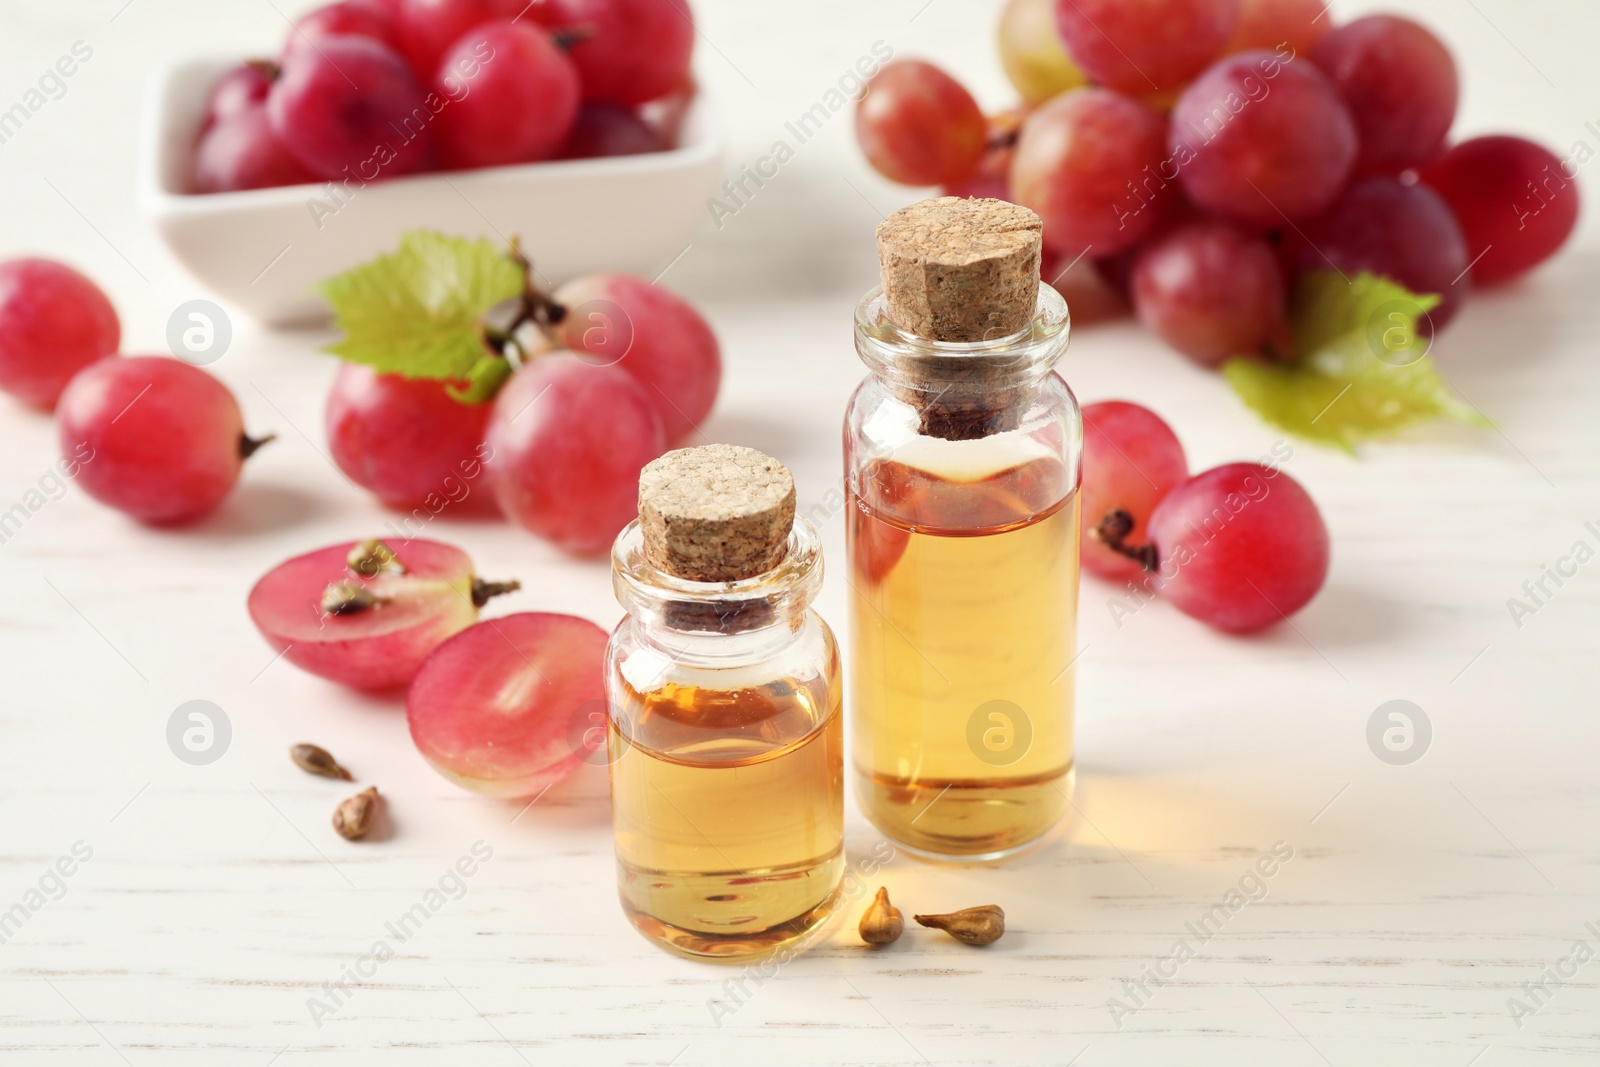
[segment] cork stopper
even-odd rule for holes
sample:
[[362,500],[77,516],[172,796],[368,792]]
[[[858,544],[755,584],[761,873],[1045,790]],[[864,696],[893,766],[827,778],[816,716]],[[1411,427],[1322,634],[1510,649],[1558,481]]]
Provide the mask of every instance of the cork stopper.
[[730,582],[754,577],[774,568],[784,559],[795,515],[796,495],[792,474],[781,463],[753,449],[723,443],[671,451],[645,466],[640,476],[639,511],[645,559],[656,568],[686,580],[704,582]]
[[[1029,209],[996,199],[944,197],[914,203],[890,215],[876,230],[887,316],[901,330],[935,342],[966,343],[997,340],[1027,328],[1035,315],[1039,289],[1043,222]],[[950,440],[976,439],[1016,427],[1035,386],[1022,375],[1028,361],[1017,353],[1000,350],[968,353],[936,352],[905,355],[890,386],[898,398],[919,410],[922,434]]]

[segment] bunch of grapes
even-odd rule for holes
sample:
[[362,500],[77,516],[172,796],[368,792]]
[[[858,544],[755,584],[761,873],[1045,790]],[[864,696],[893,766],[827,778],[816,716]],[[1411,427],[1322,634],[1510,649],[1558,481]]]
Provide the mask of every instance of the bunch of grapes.
[[191,187],[203,194],[325,181],[362,183],[428,170],[477,168],[567,158],[628,155],[672,148],[677,122],[694,91],[689,70],[695,30],[687,6],[676,0],[339,0],[298,18],[277,61],[250,61],[226,72],[212,87],[195,150]]
[[857,137],[871,165],[895,182],[942,187],[947,194],[1001,197],[1026,205],[1043,219],[1047,276],[1085,257],[1129,300],[1141,321],[1170,345],[1206,366],[1233,356],[1281,356],[1291,342],[1290,295],[1308,270],[1385,276],[1413,292],[1441,297],[1424,329],[1440,329],[1455,315],[1470,285],[1502,283],[1552,256],[1575,228],[1579,196],[1568,167],[1550,152],[1521,138],[1496,135],[1447,144],[1459,97],[1456,66],[1446,46],[1426,28],[1400,16],[1373,14],[1336,27],[1321,0],[1008,0],[998,31],[1002,62],[1023,100],[987,119],[971,95],[949,75],[924,61],[896,61],[877,73],[857,106]]

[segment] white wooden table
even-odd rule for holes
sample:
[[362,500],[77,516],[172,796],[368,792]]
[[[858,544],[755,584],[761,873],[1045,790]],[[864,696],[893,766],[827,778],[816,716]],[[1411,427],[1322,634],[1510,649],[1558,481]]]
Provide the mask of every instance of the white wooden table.
[[[1586,565],[1518,627],[1506,602],[1579,540],[1600,548],[1600,459],[1595,447],[1600,240],[1591,212],[1573,248],[1527,283],[1475,299],[1438,348],[1447,374],[1500,431],[1430,430],[1356,460],[1299,445],[1288,467],[1325,509],[1335,550],[1328,588],[1293,624],[1247,641],[1218,636],[1161,604],[1114,625],[1107,586],[1086,582],[1081,627],[1078,817],[1047,847],[1001,868],[936,867],[898,856],[867,881],[924,911],[1000,902],[1012,931],[987,951],[928,934],[872,954],[852,935],[856,908],[817,949],[768,976],[669,958],[627,928],[614,899],[604,771],[589,767],[526,810],[464,794],[429,770],[412,747],[397,700],[360,698],[274,662],[244,614],[245,591],[270,564],[307,548],[380,531],[386,514],[347,486],[323,456],[321,401],[334,367],[319,334],[265,334],[244,321],[215,371],[237,391],[253,428],[279,432],[224,510],[192,530],[152,533],[68,489],[0,547],[0,909],[24,908],[0,949],[0,1059],[23,1064],[725,1064],[1438,1065],[1600,1062],[1600,906],[1600,563]],[[79,263],[113,292],[132,351],[161,351],[168,313],[203,292],[171,262],[136,216],[131,179],[139,90],[152,64],[171,50],[275,46],[284,22],[270,0],[83,0],[70,4],[7,4],[0,14],[0,106],[9,106],[77,39],[94,57],[0,149],[1,254],[35,251]],[[720,229],[709,226],[664,280],[703,305],[722,336],[730,368],[708,435],[768,450],[793,466],[806,510],[839,484],[838,418],[861,369],[849,345],[852,303],[874,281],[873,225],[914,193],[877,181],[855,153],[848,114],[838,114]],[[993,107],[1008,100],[993,50],[991,0],[830,0],[816,5],[699,0],[702,69],[732,132],[731,169],[759,158],[876,41],[948,64]],[[1590,54],[1600,17],[1562,0],[1395,0],[1445,33],[1465,69],[1464,130],[1522,129],[1557,147],[1600,146],[1600,82]],[[1079,330],[1063,369],[1082,400],[1135,397],[1171,419],[1197,467],[1265,454],[1276,440],[1223,387],[1126,322]],[[520,575],[527,590],[496,610],[567,610],[609,626],[619,617],[603,564],[569,561],[510,527],[442,516],[429,534],[467,546],[490,576]],[[302,739],[322,743],[391,798],[392,824],[381,841],[352,845],[331,835],[327,816],[342,787],[297,772],[284,749]],[[0,402],[0,511],[38,487],[57,457],[50,421]],[[173,709],[194,698],[215,702],[232,723],[227,754],[207,767],[180,762],[165,741]],[[1427,755],[1408,766],[1381,762],[1366,743],[1372,712],[1395,698],[1420,705],[1433,727]],[[387,929],[480,840],[494,856],[402,940]],[[848,846],[865,858],[879,839],[852,810]],[[1249,873],[1278,841],[1293,857],[1258,882]],[[842,581],[829,581],[820,609],[843,627]],[[822,530],[835,567],[842,558],[842,522]],[[1260,899],[1215,913],[1238,887]],[[1340,0],[1343,19],[1371,5]]]

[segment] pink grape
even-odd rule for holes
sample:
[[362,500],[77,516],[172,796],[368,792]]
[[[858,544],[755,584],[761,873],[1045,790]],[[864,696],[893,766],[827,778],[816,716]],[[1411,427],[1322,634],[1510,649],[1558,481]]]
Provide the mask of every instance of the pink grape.
[[592,755],[583,742],[592,717],[604,723],[603,657],[608,635],[594,623],[565,614],[518,613],[478,623],[445,642],[428,658],[410,686],[406,703],[410,732],[419,751],[440,774],[461,787],[488,796],[508,798],[532,797],[571,773]]
[[336,36],[354,36],[370,38],[396,50],[400,47],[399,28],[394,19],[381,7],[367,0],[339,0],[308,12],[294,22],[285,44],[284,55],[288,56],[305,49],[316,50],[325,38]]
[[1445,201],[1424,184],[1405,184],[1391,177],[1376,176],[1356,181],[1326,214],[1305,228],[1303,241],[1296,235],[1289,246],[1301,270],[1337,269],[1348,277],[1365,270],[1395,280],[1416,294],[1438,294],[1442,302],[1428,314],[1432,329],[1442,328],[1456,315],[1470,286],[1468,248],[1460,227]]
[[968,91],[935,65],[915,60],[898,60],[888,63],[873,76],[856,106],[856,137],[869,163],[887,178],[898,183],[917,186],[937,185],[961,180],[975,170],[984,152],[987,129],[985,117]]
[[336,375],[327,400],[325,422],[329,450],[337,466],[353,481],[374,493],[387,506],[405,509],[439,500],[458,502],[474,490],[473,481],[480,475],[490,404],[462,404],[447,394],[445,382],[380,373],[365,365],[344,363]]
[[1496,135],[1471,139],[1451,148],[1420,171],[1421,181],[1444,199],[1461,225],[1468,253],[1474,260],[1471,270],[1475,284],[1492,285],[1516,277],[1552,256],[1571,236],[1579,216],[1579,187],[1574,179],[1576,168],[1542,147],[1518,136]]
[[685,0],[543,0],[532,12],[546,27],[566,29],[579,34],[569,52],[581,75],[584,100],[635,106],[664,96],[688,82],[696,31],[689,5]]
[[1113,509],[1126,510],[1133,522],[1126,536],[1139,542],[1146,539],[1149,516],[1166,493],[1187,477],[1187,462],[1181,443],[1166,422],[1148,408],[1127,401],[1106,401],[1086,405],[1082,411],[1084,426],[1082,482],[1079,490],[1082,510],[1081,561],[1084,568],[1107,580],[1139,580],[1144,573],[1138,561],[1116,552],[1090,534]]
[[1180,610],[1218,629],[1235,633],[1253,632],[1301,610],[1323,586],[1329,565],[1329,537],[1323,518],[1306,490],[1285,473],[1253,463],[1231,463],[1199,474],[1167,492],[1149,519],[1149,536],[1159,560],[1155,574],[1162,594]]
[[469,31],[492,20],[517,18],[529,5],[529,0],[393,0],[394,17],[398,25],[400,50],[418,77],[427,82],[438,72],[442,55]]
[[1044,242],[1054,250],[1071,258],[1085,252],[1104,257],[1132,247],[1155,226],[1162,211],[1166,181],[1160,175],[1164,154],[1165,122],[1153,109],[1131,98],[1101,87],[1067,91],[1029,115],[1022,127],[1011,169],[1012,199],[1038,213],[1044,223]]
[[1459,91],[1456,68],[1448,48],[1426,28],[1410,20],[1389,14],[1363,17],[1329,32],[1316,46],[1309,58],[1330,77],[1348,106],[1359,131],[1358,173],[1395,173],[1423,163],[1436,155],[1455,117]]
[[208,97],[202,128],[202,132],[210,129],[214,124],[264,104],[279,71],[277,64],[257,60],[243,63],[227,71],[214,84]]
[[239,407],[227,387],[202,370],[173,358],[141,356],[95,362],[76,375],[62,394],[56,415],[62,454],[85,460],[76,481],[91,497],[149,524],[176,524],[196,519],[217,507],[236,483],[243,462],[262,442],[246,436]]
[[568,312],[558,327],[560,344],[594,363],[613,364],[637,380],[659,413],[669,447],[683,441],[708,416],[718,394],[722,370],[719,344],[708,323],[691,305],[665,288],[633,275],[597,274],[574,279],[555,292],[554,300]]
[[1082,87],[1088,78],[1067,53],[1056,26],[1055,0],[1007,0],[1000,17],[998,32],[998,49],[1003,68],[1025,104],[1038,105],[1066,90]]
[[196,150],[194,165],[194,186],[199,193],[214,193],[275,187],[316,182],[315,176],[287,151],[273,132],[265,107],[257,105],[220,121],[204,134]]
[[425,104],[425,91],[397,54],[374,40],[356,37],[332,37],[322,40],[317,49],[304,49],[286,58],[281,75],[267,99],[273,131],[288,151],[318,178],[333,180],[349,174],[362,180],[397,176],[432,167],[436,157],[431,112]]
[[1010,172],[1022,124],[1028,113],[1027,109],[1018,106],[987,118],[986,147],[976,168],[964,178],[945,184],[942,190],[943,195],[1010,200]]
[[121,337],[120,323],[111,302],[91,280],[67,265],[41,258],[22,258],[0,262],[0,390],[42,409],[53,409],[68,382],[80,370],[117,352]]
[[579,106],[580,88],[576,67],[543,30],[529,20],[521,23],[501,19],[472,29],[445,52],[433,85],[440,96],[449,100],[438,115],[437,134],[445,164],[455,168],[471,168],[531,162],[547,158],[557,150],[570,132]]
[[290,662],[308,672],[352,688],[377,692],[409,684],[428,656],[447,639],[473,625],[488,597],[513,590],[517,583],[486,583],[476,578],[471,560],[463,551],[442,543],[414,538],[382,543],[398,562],[398,567],[356,569],[351,564],[352,553],[364,542],[346,542],[296,557],[277,565],[258,581],[248,596],[249,616],[270,645]]
[[1168,146],[1185,192],[1198,207],[1241,225],[1273,229],[1315,216],[1327,208],[1343,189],[1358,155],[1357,126],[1331,82],[1306,59],[1285,61],[1270,52],[1254,51],[1231,56],[1213,66],[1184,92],[1174,108]]
[[1239,22],[1242,0],[1056,0],[1056,17],[1060,34],[1072,59],[1097,83],[1119,91],[1142,96],[1178,90],[1220,54]]
[[1333,20],[1328,14],[1329,0],[1244,0],[1241,17],[1233,36],[1224,50],[1226,54],[1261,49],[1272,51],[1284,46],[1290,56],[1309,52],[1324,35],[1333,28]]
[[1287,326],[1284,283],[1275,252],[1264,239],[1215,220],[1186,223],[1143,246],[1134,264],[1131,285],[1134,308],[1146,327],[1176,349],[1203,365],[1213,366],[1232,356],[1247,356],[1285,347]]
[[491,486],[505,514],[520,525],[573,554],[592,555],[605,551],[621,528],[636,515],[639,470],[666,449],[661,417],[643,385],[619,367],[590,365],[572,354],[541,357],[512,377],[497,395],[486,438],[491,452],[485,463]]
[[657,131],[631,109],[617,105],[602,103],[584,103],[579,109],[572,127],[556,155],[560,159],[603,158],[665,151],[670,147]]

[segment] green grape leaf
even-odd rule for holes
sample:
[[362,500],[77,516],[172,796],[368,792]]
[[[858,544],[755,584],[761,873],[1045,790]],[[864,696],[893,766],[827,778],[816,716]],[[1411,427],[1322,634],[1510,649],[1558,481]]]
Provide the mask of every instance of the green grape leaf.
[[401,236],[399,249],[325,281],[318,288],[334,310],[336,325],[345,336],[325,350],[348,361],[369,365],[383,373],[467,383],[463,394],[476,394],[481,387],[489,387],[485,400],[504,377],[495,380],[481,365],[487,353],[482,340],[483,316],[491,308],[519,294],[523,287],[523,272],[505,252],[486,239],[470,240],[424,231],[411,231]]
[[1296,348],[1288,363],[1267,363],[1238,357],[1224,364],[1223,375],[1244,402],[1270,424],[1296,436],[1353,452],[1359,441],[1394,435],[1411,424],[1438,419],[1479,426],[1490,425],[1480,412],[1457,397],[1441,377],[1433,360],[1426,355],[1430,341],[1415,328],[1418,317],[1438,304],[1438,296],[1414,294],[1386,278],[1364,272],[1348,282],[1336,272],[1313,272],[1303,279],[1291,310]]

